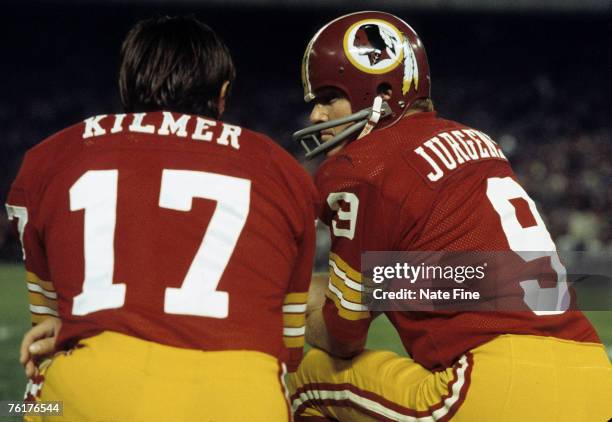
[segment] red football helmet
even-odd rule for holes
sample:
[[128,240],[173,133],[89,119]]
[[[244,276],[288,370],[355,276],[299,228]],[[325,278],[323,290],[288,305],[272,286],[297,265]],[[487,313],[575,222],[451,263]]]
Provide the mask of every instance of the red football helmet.
[[[348,117],[311,126],[295,133],[293,139],[300,140],[306,151],[306,157],[309,158],[329,149],[351,136],[358,138],[364,136],[372,130],[387,127],[398,121],[415,100],[430,97],[430,78],[428,62],[424,46],[416,33],[407,23],[395,16],[384,12],[366,11],[353,13],[337,18],[321,28],[308,43],[302,62],[302,79],[304,90],[304,98],[306,102],[313,100],[318,89],[332,87],[339,89],[346,94],[355,113]],[[319,131],[350,121],[357,122],[328,142],[321,143],[317,135]],[[388,87],[392,89],[392,97],[388,103],[382,103],[379,94]],[[315,147],[311,148],[307,143],[308,138],[314,139]]]

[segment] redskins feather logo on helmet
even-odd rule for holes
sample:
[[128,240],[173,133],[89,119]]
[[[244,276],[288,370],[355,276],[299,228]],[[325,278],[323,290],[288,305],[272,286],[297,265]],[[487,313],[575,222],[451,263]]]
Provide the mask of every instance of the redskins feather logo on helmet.
[[[302,62],[302,79],[305,102],[313,101],[317,90],[327,87],[333,87],[345,93],[355,113],[344,118],[317,124],[295,132],[293,138],[300,141],[306,150],[306,157],[311,158],[332,148],[349,137],[360,138],[374,130],[387,127],[398,121],[415,100],[430,97],[430,79],[428,62],[424,46],[416,33],[407,23],[395,16],[384,12],[367,11],[349,14],[336,19],[321,28],[308,43]],[[349,122],[355,123],[329,141],[322,143],[318,136],[319,131]],[[378,93],[387,88],[392,89],[392,98],[384,103]]]

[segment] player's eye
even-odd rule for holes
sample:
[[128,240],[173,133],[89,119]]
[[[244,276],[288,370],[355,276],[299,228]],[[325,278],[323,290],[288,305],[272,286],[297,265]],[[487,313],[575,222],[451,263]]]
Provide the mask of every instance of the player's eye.
[[317,95],[315,100],[317,104],[326,105],[331,105],[338,100],[345,97],[342,93],[335,89],[326,90],[321,92]]
[[337,101],[337,97],[332,95],[319,95],[318,97],[317,95],[316,101],[318,104],[325,105],[331,105],[336,99]]

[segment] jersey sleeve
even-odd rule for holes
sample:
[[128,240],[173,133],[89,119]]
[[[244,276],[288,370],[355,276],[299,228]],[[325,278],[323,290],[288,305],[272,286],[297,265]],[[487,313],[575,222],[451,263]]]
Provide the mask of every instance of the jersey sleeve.
[[311,276],[315,245],[314,215],[312,212],[310,223],[305,226],[304,234],[301,240],[295,266],[291,278],[288,290],[283,302],[283,338],[284,344],[289,353],[287,364],[288,369],[291,373],[296,370],[303,356],[303,349],[305,341],[305,316],[308,292]]
[[336,342],[352,342],[365,339],[373,316],[363,303],[362,296],[364,290],[362,282],[361,255],[364,251],[377,249],[384,235],[377,229],[376,220],[380,211],[371,205],[377,203],[378,190],[372,185],[354,178],[348,184],[345,176],[340,184],[322,177],[317,177],[317,184],[322,194],[322,210],[320,218],[329,228],[331,239],[331,248],[329,258],[329,279],[323,313],[328,332]]
[[30,171],[31,164],[26,155],[26,157],[19,173],[10,190],[6,204],[7,216],[20,240],[26,271],[26,279],[32,324],[36,325],[48,316],[58,316],[58,305],[57,296],[54,285],[50,279],[45,250],[40,233],[36,226],[37,202],[33,190],[31,180],[32,175]]
[[318,193],[311,177],[292,157],[288,157],[287,152],[281,151],[280,167],[288,192],[294,205],[294,209],[299,218],[300,233],[296,235],[297,252],[287,289],[283,302],[283,342],[288,352],[287,367],[289,372],[295,371],[302,359],[305,340],[305,315],[307,304],[307,299],[312,273],[315,250],[315,223],[319,208]]

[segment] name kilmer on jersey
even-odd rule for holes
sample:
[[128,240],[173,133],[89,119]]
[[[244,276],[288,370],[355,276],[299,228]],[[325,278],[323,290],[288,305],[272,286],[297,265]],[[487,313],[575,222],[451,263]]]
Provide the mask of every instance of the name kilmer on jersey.
[[[218,145],[230,146],[235,149],[240,149],[239,138],[242,130],[240,127],[197,116],[182,114],[177,118],[170,112],[164,111],[162,123],[158,127],[145,121],[147,113],[104,115],[95,116],[84,120],[85,128],[82,137],[84,139],[110,134],[115,134],[127,131],[135,133],[154,134],[165,136],[173,135],[179,137],[189,138],[196,141],[212,142],[214,140]],[[195,126],[190,134],[187,130],[188,124],[192,118],[196,120]],[[129,122],[124,122],[129,115]]]

